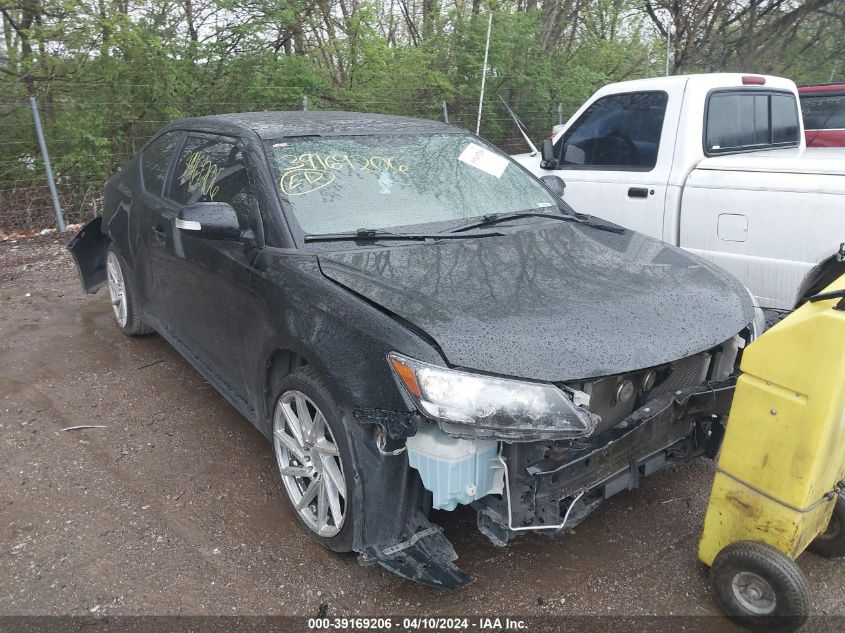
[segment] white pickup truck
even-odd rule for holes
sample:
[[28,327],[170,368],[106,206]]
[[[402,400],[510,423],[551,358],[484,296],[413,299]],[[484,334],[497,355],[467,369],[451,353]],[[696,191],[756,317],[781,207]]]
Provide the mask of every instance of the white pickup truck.
[[845,271],[845,188],[845,148],[806,149],[796,86],[791,80],[769,76],[733,74],[703,74],[630,81],[607,85],[594,94],[543,146],[543,152],[513,156],[536,176],[559,175],[566,183],[564,198],[576,211],[594,215],[689,250],[711,260],[743,281],[764,309],[790,310]]

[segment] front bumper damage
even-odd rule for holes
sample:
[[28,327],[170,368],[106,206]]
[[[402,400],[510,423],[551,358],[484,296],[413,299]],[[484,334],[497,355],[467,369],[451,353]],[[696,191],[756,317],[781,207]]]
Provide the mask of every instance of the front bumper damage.
[[[730,408],[736,381],[732,378],[674,392],[651,400],[611,429],[592,437],[566,441],[501,444],[498,460],[505,473],[504,494],[490,494],[472,503],[480,531],[496,545],[503,546],[520,533],[530,531],[555,535],[573,527],[583,520],[604,500],[619,492],[637,488],[641,479],[671,464],[688,460],[703,454],[714,456],[721,441],[724,420]],[[361,564],[377,563],[400,576],[428,585],[449,589],[459,589],[472,579],[454,564],[457,557],[455,550],[439,528],[428,520],[425,503],[406,498],[403,528],[398,537],[383,545],[366,544],[366,533],[356,546]],[[414,470],[413,485],[408,486],[410,497],[427,497]],[[376,422],[361,415],[361,422]]]

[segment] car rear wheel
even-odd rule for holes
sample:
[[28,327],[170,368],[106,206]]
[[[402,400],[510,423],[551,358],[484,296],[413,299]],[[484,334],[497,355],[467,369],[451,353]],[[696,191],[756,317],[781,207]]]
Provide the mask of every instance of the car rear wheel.
[[124,334],[131,336],[137,336],[151,333],[154,330],[142,321],[138,308],[137,295],[128,275],[125,262],[112,244],[107,250],[106,261],[107,282],[110,300],[117,325]]
[[353,527],[352,478],[352,459],[339,409],[321,376],[307,365],[296,370],[284,378],[279,386],[273,420],[273,445],[283,485],[298,519],[314,538],[333,551],[347,552],[352,550]]

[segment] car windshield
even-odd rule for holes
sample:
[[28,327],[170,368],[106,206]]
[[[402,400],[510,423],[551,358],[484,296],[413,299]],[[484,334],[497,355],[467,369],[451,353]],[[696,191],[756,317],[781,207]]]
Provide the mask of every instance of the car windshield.
[[562,204],[537,181],[506,157],[469,134],[404,134],[338,137],[299,137],[268,141],[267,146],[281,195],[287,200],[302,231],[311,235],[354,231],[360,228],[385,229],[445,222],[452,224],[480,216],[538,209],[555,212]]

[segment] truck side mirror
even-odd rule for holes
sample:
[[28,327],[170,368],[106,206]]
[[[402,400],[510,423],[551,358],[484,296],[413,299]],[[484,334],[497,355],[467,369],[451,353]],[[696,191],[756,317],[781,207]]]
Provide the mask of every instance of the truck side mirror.
[[556,175],[543,175],[540,179],[554,194],[560,198],[563,198],[566,186],[565,181],[560,177]]
[[194,236],[209,239],[240,239],[243,232],[240,227],[236,212],[230,204],[223,202],[199,202],[185,206],[179,210],[175,223],[176,227],[182,231]]
[[550,170],[557,169],[558,165],[558,162],[554,155],[554,147],[552,139],[548,138],[543,140],[541,154],[541,168]]

